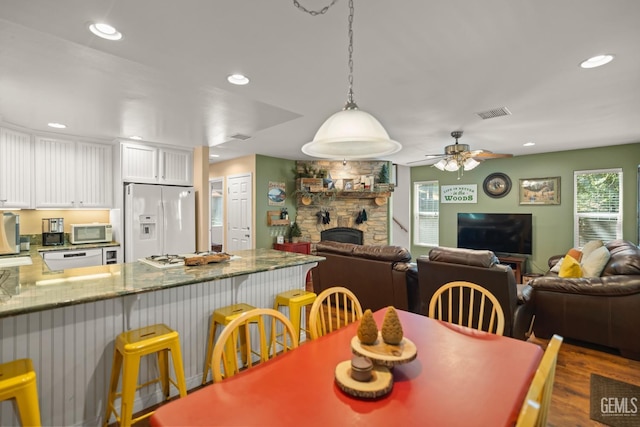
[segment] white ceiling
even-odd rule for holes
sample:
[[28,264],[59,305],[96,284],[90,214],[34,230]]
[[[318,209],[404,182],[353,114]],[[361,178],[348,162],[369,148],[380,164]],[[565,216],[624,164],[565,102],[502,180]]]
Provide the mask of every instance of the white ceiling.
[[[0,118],[3,122],[46,132],[51,121],[66,123],[65,134],[106,140],[140,134],[147,141],[190,146],[209,145],[220,161],[252,153],[292,159],[308,159],[299,149],[312,138],[322,122],[345,104],[347,91],[347,0],[339,0],[326,14],[313,17],[297,9],[291,0],[0,0]],[[354,26],[354,93],[359,107],[380,119],[392,138],[403,144],[403,150],[387,159],[402,164],[424,158],[425,153],[442,153],[443,146],[453,142],[449,132],[460,129],[466,132],[460,142],[482,149],[518,155],[599,146],[640,142],[640,0],[406,0],[402,1],[356,0]],[[120,42],[101,40],[87,30],[88,22],[109,22],[125,35]],[[602,53],[615,54],[613,63],[586,71],[578,66],[583,59]],[[511,115],[482,121],[475,113],[506,106]],[[228,74],[240,72],[252,78],[248,86],[232,86],[225,81]],[[320,9],[332,0],[298,0],[309,9]],[[252,136],[246,142],[231,138],[235,133]],[[528,140],[537,143],[532,147],[522,147]]]

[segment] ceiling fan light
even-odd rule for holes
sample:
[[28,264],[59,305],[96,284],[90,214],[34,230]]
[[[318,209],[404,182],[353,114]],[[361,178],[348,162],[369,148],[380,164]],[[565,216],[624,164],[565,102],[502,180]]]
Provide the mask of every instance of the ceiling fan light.
[[396,141],[390,139],[388,134],[378,120],[370,114],[358,109],[346,109],[338,112],[329,117],[320,127],[313,140],[302,147],[302,152],[310,156],[331,159],[371,159],[396,153],[403,147]]
[[450,159],[447,159],[444,167],[445,171],[453,172],[458,170],[460,166],[457,161],[457,160],[453,158],[448,158]]
[[465,171],[471,170],[478,166],[481,163],[476,160],[472,158],[469,158],[464,161],[463,166]]
[[445,171],[446,160],[444,159],[442,159],[440,160],[434,164],[433,165],[433,166],[442,171]]

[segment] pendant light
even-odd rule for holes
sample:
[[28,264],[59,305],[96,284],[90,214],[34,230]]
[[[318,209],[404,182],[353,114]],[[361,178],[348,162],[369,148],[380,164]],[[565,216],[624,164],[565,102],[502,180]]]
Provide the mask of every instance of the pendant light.
[[[313,140],[302,147],[302,152],[310,156],[328,159],[370,159],[377,158],[398,152],[402,147],[400,143],[390,139],[387,132],[377,119],[370,114],[359,109],[353,98],[353,23],[354,11],[353,0],[349,0],[348,37],[349,37],[348,60],[349,73],[348,78],[349,87],[347,100],[343,109],[329,117],[320,127]],[[322,14],[335,3],[335,0],[327,7],[318,12],[307,10],[294,0],[294,5],[300,9],[312,15]]]

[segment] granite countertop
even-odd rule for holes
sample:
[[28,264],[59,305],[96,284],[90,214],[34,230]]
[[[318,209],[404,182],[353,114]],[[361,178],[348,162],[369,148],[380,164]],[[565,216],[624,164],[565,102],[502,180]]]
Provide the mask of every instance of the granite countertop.
[[119,242],[94,243],[72,244],[66,241],[64,245],[43,246],[41,245],[31,245],[30,251],[21,251],[20,256],[27,253],[31,254],[35,251],[40,252],[54,251],[73,250],[78,250],[94,248],[98,248],[120,246]]
[[[81,249],[91,247],[120,246],[116,243],[109,244],[32,247],[29,253],[33,261],[32,265],[0,268],[0,318],[20,314],[140,293],[271,270],[323,261],[323,257],[267,249],[232,251],[233,259],[225,262],[192,267],[182,266],[167,268],[157,268],[142,262],[138,262],[87,267],[56,271],[49,270],[40,253],[49,250]],[[20,256],[28,254],[24,251]]]

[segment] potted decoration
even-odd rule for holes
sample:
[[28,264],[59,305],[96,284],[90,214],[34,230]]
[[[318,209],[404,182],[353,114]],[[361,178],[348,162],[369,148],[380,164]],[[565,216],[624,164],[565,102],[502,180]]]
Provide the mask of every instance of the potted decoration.
[[378,175],[378,183],[380,183],[384,184],[389,183],[389,176],[388,167],[386,163],[384,163],[381,168]]
[[290,241],[293,243],[298,243],[299,239],[302,235],[300,228],[297,222],[293,222],[293,223],[290,228],[289,233]]

